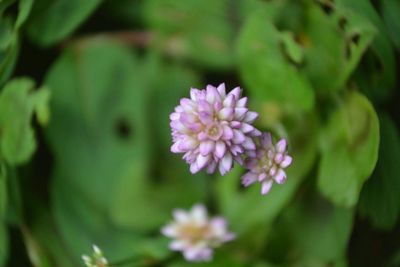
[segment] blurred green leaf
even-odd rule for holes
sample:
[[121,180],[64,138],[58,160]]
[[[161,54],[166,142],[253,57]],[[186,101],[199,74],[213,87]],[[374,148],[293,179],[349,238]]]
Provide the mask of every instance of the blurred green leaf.
[[10,0],[8,1],[2,1],[0,4],[0,84],[2,84],[8,79],[12,72],[14,68],[17,59],[19,48],[19,30],[26,20],[30,12],[33,0],[23,0],[19,1],[18,6],[18,12],[15,18],[7,14],[4,14],[7,9],[16,1]]
[[364,17],[374,24],[378,31],[373,41],[370,49],[363,58],[360,66],[355,73],[355,78],[360,87],[368,97],[377,102],[381,102],[389,96],[395,84],[396,75],[395,54],[384,24],[379,15],[369,0],[359,0],[355,1],[341,0],[334,1],[339,9],[350,11]]
[[310,78],[316,90],[322,93],[327,92],[333,92],[342,89],[359,62],[361,57],[372,41],[376,31],[375,27],[368,20],[354,12],[347,10],[339,9],[334,11],[334,13],[327,14],[316,5],[310,5],[307,11],[307,21],[305,25],[304,31],[299,37],[305,48],[305,72]]
[[43,250],[43,248],[39,245],[38,241],[29,231],[24,225],[22,228],[21,226],[21,231],[23,235],[27,252],[29,258],[33,266],[44,267],[51,267],[52,265],[50,260]]
[[16,21],[15,26],[17,29],[21,27],[22,25],[27,19],[30,12],[33,4],[33,0],[20,0],[19,3],[19,11],[18,16]]
[[400,137],[395,125],[388,115],[384,114],[380,117],[380,134],[381,132],[378,162],[372,177],[366,182],[361,193],[359,207],[361,214],[370,218],[373,224],[378,227],[389,230],[394,227],[399,215],[400,209],[400,167],[399,163],[400,155]]
[[9,167],[6,169],[7,177],[7,197],[6,216],[5,216],[7,223],[15,225],[20,225],[23,220],[23,204],[20,186],[20,180],[18,178],[15,167]]
[[386,25],[388,33],[397,49],[400,50],[400,23],[398,19],[398,14],[400,14],[400,2],[397,0],[382,0],[381,3],[382,13],[383,19]]
[[299,58],[299,51],[295,51],[298,47],[291,41],[292,47],[288,47],[288,37],[287,33],[283,34],[277,30],[270,20],[272,19],[262,12],[258,12],[249,18],[242,29],[237,44],[237,51],[239,62],[239,69],[246,86],[254,97],[261,100],[275,102],[283,106],[295,107],[305,110],[309,110],[313,108],[314,104],[314,94],[310,83],[306,77],[301,74],[297,67],[287,60],[282,50],[282,42],[286,45],[286,49],[291,57]]
[[54,219],[49,209],[35,199],[32,199],[31,205],[32,204],[35,215],[29,223],[28,233],[33,240],[34,248],[28,248],[36,250],[35,252],[39,258],[35,259],[44,264],[39,267],[48,267],[44,265],[50,262],[52,266],[73,267],[82,265],[75,262],[71,261],[71,256],[65,245],[55,224]]
[[9,77],[14,67],[18,52],[19,48],[18,47],[18,40],[17,33],[13,29],[12,20],[8,17],[1,15],[0,18],[0,84],[3,84]]
[[28,22],[28,34],[32,40],[43,46],[48,46],[63,39],[73,32],[96,8],[101,2],[101,0],[87,0],[83,1],[77,0],[35,0],[31,15]]
[[[31,124],[32,117],[36,109],[40,106],[40,109],[46,109],[47,103],[49,99],[47,89],[43,88],[36,91],[33,90],[34,86],[33,81],[25,78],[13,80],[7,83],[0,95],[0,127],[1,131],[0,140],[1,157],[11,165],[17,165],[25,163],[32,155],[36,147],[36,143],[34,135],[34,131]],[[42,110],[38,115],[43,118],[43,112]],[[44,123],[47,121],[38,121]]]
[[298,64],[300,64],[302,61],[304,57],[304,53],[303,49],[299,44],[295,42],[293,34],[290,32],[282,32],[282,37],[281,35],[283,45],[287,54],[292,61]]
[[[108,252],[111,257],[125,257],[142,236],[132,231],[136,229],[153,229],[155,224],[145,224],[153,218],[157,224],[159,216],[158,209],[153,207],[156,203],[147,200],[146,188],[146,173],[149,165],[148,156],[148,128],[145,121],[146,92],[137,60],[129,50],[120,44],[102,39],[95,39],[80,42],[66,50],[49,71],[46,81],[52,91],[51,107],[53,119],[50,123],[46,133],[56,161],[51,191],[56,225],[75,261],[79,261],[83,252],[90,252],[91,244],[95,243]],[[137,220],[131,222],[126,232],[115,228],[114,223],[126,225],[126,219],[121,217],[124,213],[136,215]],[[142,221],[144,211],[149,211],[147,221]],[[72,191],[75,198],[69,198]]]
[[284,213],[284,223],[285,223],[294,247],[294,253],[298,254],[302,260],[299,262],[309,262],[309,266],[326,266],[326,264],[343,259],[346,255],[347,244],[349,240],[353,223],[353,210],[334,206],[312,192],[305,192],[302,197],[295,200]]
[[400,265],[400,251],[397,247],[397,250],[391,257],[387,264],[386,263],[385,267],[396,267]]
[[231,19],[229,15],[233,2],[226,0],[219,1],[209,0],[147,0],[144,6],[144,17],[150,28],[154,30],[157,35],[155,39],[156,45],[162,45],[165,51],[178,57],[187,58],[199,64],[212,68],[228,68],[232,66],[233,62],[233,55],[232,50],[234,38],[234,31]]
[[[47,76],[46,81],[52,91],[52,119],[47,131],[47,137],[57,162],[53,174],[52,197],[57,227],[59,227],[63,238],[76,259],[94,243],[98,244],[115,261],[142,253],[142,245],[148,248],[148,244],[144,241],[146,234],[156,232],[171,216],[171,210],[178,205],[190,205],[204,197],[205,193],[204,175],[191,176],[187,167],[178,156],[174,159],[169,153],[169,148],[163,140],[158,140],[160,133],[166,134],[170,103],[178,103],[179,95],[174,100],[169,96],[171,91],[181,87],[189,91],[189,83],[193,78],[190,73],[174,67],[159,66],[144,59],[139,59],[126,47],[106,39],[95,39],[79,42],[68,48],[53,66]],[[150,161],[150,156],[154,153],[155,161]],[[70,193],[74,191],[74,199],[70,198]],[[158,171],[149,172],[151,167]],[[162,143],[162,149],[156,145]],[[161,156],[167,153],[168,157]],[[183,193],[176,194],[177,190]]]
[[0,266],[6,266],[5,264],[8,256],[8,252],[9,248],[8,243],[8,238],[7,229],[5,225],[6,224],[1,223],[1,220],[0,222]]
[[374,168],[377,160],[379,143],[379,122],[373,107],[366,97],[357,92],[351,92],[345,97],[344,101],[338,109],[332,113],[326,128],[321,136],[322,148],[322,156],[318,172],[318,185],[321,192],[332,201],[336,204],[349,207],[353,206],[357,203],[363,183],[368,179]]
[[4,165],[4,164],[1,163],[0,166],[0,226],[2,222],[3,222],[7,204],[7,184],[6,169]]

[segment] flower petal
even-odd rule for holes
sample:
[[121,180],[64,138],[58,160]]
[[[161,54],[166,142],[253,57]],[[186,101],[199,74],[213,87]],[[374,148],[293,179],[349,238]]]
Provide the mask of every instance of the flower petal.
[[219,119],[224,120],[229,120],[233,119],[234,115],[234,109],[230,107],[226,107],[222,109],[218,112],[218,115]]
[[235,87],[235,88],[231,90],[228,94],[229,95],[227,96],[232,95],[234,96],[236,101],[238,101],[240,99],[241,93],[241,88],[239,87]]
[[241,127],[242,132],[247,133],[248,133],[254,130],[254,127],[251,125],[247,123],[243,123],[242,122]]
[[186,242],[182,240],[176,240],[172,241],[169,245],[169,248],[174,251],[182,251],[188,246],[187,242]]
[[199,154],[196,159],[196,163],[198,168],[201,169],[206,166],[210,159],[211,158],[210,155],[204,156],[200,154]]
[[224,142],[220,141],[218,141],[217,143],[216,141],[215,152],[215,156],[218,158],[222,158],[225,154],[226,150],[226,146]]
[[217,90],[222,98],[225,98],[226,96],[226,94],[225,83],[221,83],[217,88]]
[[218,89],[211,85],[208,85],[206,89],[206,100],[211,104],[215,102],[216,101],[220,101],[221,99],[219,94],[217,90]]
[[192,138],[189,137],[184,140],[180,142],[178,147],[180,151],[185,152],[192,149],[196,148],[198,145],[198,141],[193,138]]
[[202,123],[208,125],[206,124],[211,124],[213,121],[213,114],[205,111],[201,111],[197,114],[199,114],[199,118]]
[[233,143],[238,144],[242,144],[246,139],[246,137],[241,131],[234,129],[233,132]]
[[215,142],[210,140],[208,141],[204,141],[200,143],[199,150],[201,155],[206,156],[213,151],[215,146]]
[[257,181],[257,174],[250,172],[248,172],[241,177],[242,185],[246,187],[247,187]]
[[226,153],[224,157],[221,160],[219,164],[219,170],[222,176],[223,175],[224,175],[231,170],[233,161],[232,159],[232,155],[230,153]]
[[242,144],[243,147],[248,150],[255,150],[256,148],[255,144],[252,138],[246,137],[243,143]]
[[165,226],[161,229],[161,233],[166,236],[169,237],[175,237],[178,233],[177,228],[175,224],[170,224],[166,226]]
[[284,139],[280,139],[282,140],[278,140],[280,141],[275,145],[277,152],[284,153],[286,151],[287,141]]
[[235,104],[235,99],[234,95],[230,94],[229,93],[225,99],[224,98],[223,104],[225,107],[229,107],[233,108]]
[[193,101],[197,101],[197,96],[202,93],[201,92],[200,90],[195,88],[191,88],[190,91],[190,96]]
[[223,127],[223,132],[222,139],[225,140],[231,140],[233,137],[234,136],[233,131],[229,126],[225,125]]
[[206,247],[190,247],[183,252],[184,256],[187,261],[199,262],[200,261],[207,261],[211,260],[213,254],[211,249]]
[[286,173],[281,169],[280,168],[274,178],[275,181],[279,184],[283,184],[286,180]]
[[241,99],[237,101],[236,107],[245,107],[247,103],[247,99],[248,101],[247,97],[245,97],[241,98]]
[[262,188],[261,192],[263,195],[267,194],[270,190],[272,186],[273,182],[272,180],[269,180],[262,183]]
[[196,225],[204,225],[207,223],[208,217],[207,211],[204,205],[198,204],[197,204],[193,206],[191,210],[191,217],[196,223]]
[[238,120],[242,120],[247,112],[248,112],[248,109],[246,108],[235,108],[235,115],[234,117]]
[[188,213],[185,211],[181,209],[175,209],[173,212],[173,216],[175,221],[179,223],[186,223],[190,221],[190,217]]
[[207,173],[210,174],[214,173],[217,166],[217,162],[215,161],[211,161],[207,167]]
[[248,111],[245,116],[243,120],[244,121],[248,123],[253,123],[258,117],[258,113],[256,112]]
[[262,148],[269,149],[272,145],[272,138],[270,133],[264,132],[266,133],[262,133],[261,138],[261,145],[264,147]]
[[282,168],[285,168],[289,166],[292,162],[292,157],[288,155],[286,155],[280,165]]

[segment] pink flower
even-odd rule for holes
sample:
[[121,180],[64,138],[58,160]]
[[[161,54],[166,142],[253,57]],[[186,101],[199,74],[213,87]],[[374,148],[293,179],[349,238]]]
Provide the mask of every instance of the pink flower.
[[292,163],[292,157],[288,155],[286,150],[287,142],[285,139],[281,139],[276,145],[273,145],[270,133],[263,133],[259,140],[256,151],[245,160],[245,167],[249,170],[246,174],[242,176],[242,184],[246,187],[258,181],[262,184],[261,194],[267,194],[271,188],[274,182],[282,185],[286,180],[286,174],[284,170],[286,168]]
[[205,207],[199,204],[192,207],[191,211],[187,212],[183,210],[179,209],[174,210],[173,215],[175,221],[162,228],[161,232],[166,236],[174,239],[169,246],[171,250],[182,252],[186,260],[191,261],[211,261],[213,254],[213,249],[224,243],[234,239],[235,235],[227,231],[227,224],[224,218],[218,217],[209,218]]
[[258,113],[247,110],[247,97],[241,98],[241,90],[238,86],[227,94],[225,90],[225,85],[221,84],[217,88],[209,84],[205,90],[191,89],[190,94],[190,98],[183,98],[170,116],[173,141],[171,151],[175,153],[184,153],[183,157],[190,166],[190,172],[195,173],[206,167],[208,173],[212,173],[218,168],[222,176],[232,169],[234,160],[242,165],[242,156],[249,151],[254,151],[256,147],[252,137],[261,135],[261,132],[254,128],[252,124],[258,116]]

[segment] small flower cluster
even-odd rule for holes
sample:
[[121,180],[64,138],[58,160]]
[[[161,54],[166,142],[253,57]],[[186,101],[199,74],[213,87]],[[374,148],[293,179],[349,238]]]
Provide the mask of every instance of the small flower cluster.
[[285,168],[291,164],[292,159],[287,153],[287,143],[285,139],[281,139],[277,144],[273,145],[270,133],[262,133],[251,124],[258,118],[258,113],[249,110],[247,106],[247,97],[241,97],[241,90],[238,86],[227,94],[224,83],[216,87],[209,85],[202,90],[192,88],[190,92],[190,98],[183,98],[170,116],[173,142],[171,149],[172,153],[184,153],[183,159],[190,165],[190,172],[195,173],[206,168],[208,173],[214,173],[218,166],[220,174],[224,175],[232,169],[234,161],[245,167],[248,171],[242,178],[242,184],[247,187],[257,181],[262,184],[261,194],[267,194],[274,182],[281,184],[286,180]]
[[286,174],[284,169],[290,165],[292,161],[292,157],[288,155],[286,149],[287,143],[285,139],[281,139],[276,145],[273,145],[271,135],[268,133],[263,133],[261,137],[256,142],[258,143],[256,152],[247,158],[244,165],[248,171],[242,178],[242,184],[247,187],[257,181],[262,183],[261,194],[267,194],[272,186],[273,182],[280,184],[283,184],[286,180]]
[[162,228],[162,233],[166,236],[174,239],[170,244],[170,249],[173,250],[182,252],[186,260],[191,261],[207,261],[211,260],[213,253],[213,248],[219,247],[223,243],[233,240],[235,235],[227,231],[227,223],[223,217],[217,217],[209,218],[206,208],[202,205],[199,204],[192,207],[192,209],[188,212],[178,209],[173,212],[174,221]]
[[93,253],[91,257],[87,255],[82,255],[82,259],[87,267],[109,267],[107,259],[104,256],[102,251],[95,245],[93,245]]

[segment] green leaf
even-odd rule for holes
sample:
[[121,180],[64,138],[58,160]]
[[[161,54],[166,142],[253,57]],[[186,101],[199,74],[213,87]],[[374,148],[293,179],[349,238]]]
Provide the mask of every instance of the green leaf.
[[218,1],[210,0],[149,0],[145,1],[144,12],[145,19],[149,26],[156,34],[155,45],[164,44],[162,48],[168,53],[183,58],[189,59],[201,65],[212,68],[228,68],[233,65],[232,46],[234,39],[234,30],[231,24],[229,14],[231,6],[231,2],[227,0]]
[[363,58],[362,63],[355,73],[355,78],[359,86],[367,96],[375,102],[381,102],[387,98],[395,85],[396,73],[396,69],[395,54],[384,24],[376,10],[372,5],[371,1],[367,0],[350,1],[346,0],[337,0],[335,2],[338,8],[352,12],[369,20],[378,29],[377,34],[372,42],[371,47]]
[[7,182],[6,169],[4,165],[5,164],[0,164],[0,225],[3,220],[5,215],[7,204]]
[[9,167],[6,169],[7,177],[7,204],[6,219],[7,223],[15,225],[20,225],[23,221],[23,204],[20,186],[20,180],[18,178],[15,167]]
[[0,19],[0,86],[8,79],[12,72],[14,68],[18,53],[19,48],[18,45],[18,36],[16,32],[13,28],[13,23],[11,19],[5,16],[1,16]]
[[14,68],[18,54],[19,48],[19,29],[24,23],[28,16],[30,12],[33,0],[23,0],[19,1],[18,12],[15,19],[7,14],[2,14],[12,5],[14,1],[2,1],[0,5],[0,83],[1,85],[8,79],[12,72]]
[[8,243],[8,235],[6,226],[0,220],[0,266],[7,266],[5,265],[8,255],[9,248]]
[[[312,82],[316,90],[322,93],[334,92],[343,89],[347,80],[356,67],[361,57],[372,41],[376,31],[375,27],[367,20],[356,13],[347,10],[339,9],[328,15],[321,10],[316,4],[308,6],[306,20],[304,31],[300,36],[301,41],[304,45],[306,63],[304,69],[305,72]],[[339,23],[346,23],[341,28]]]
[[[32,257],[31,253],[37,254],[35,260],[40,263],[39,267],[47,267],[56,266],[71,267],[80,266],[82,262],[75,262],[71,261],[69,253],[70,253],[65,245],[55,224],[53,215],[45,204],[38,201],[34,198],[32,198],[30,204],[35,215],[30,222],[27,230],[29,232],[24,234],[26,239],[27,238],[31,238],[33,243],[28,245],[28,249],[34,251],[30,252],[30,257]],[[50,261],[53,264],[47,265]],[[33,263],[36,261],[30,259]],[[30,237],[26,237],[27,234]]]
[[378,162],[372,177],[366,182],[361,193],[359,207],[361,214],[368,217],[376,227],[389,230],[394,227],[398,219],[400,208],[400,165],[397,163],[400,158],[400,137],[395,125],[388,115],[384,114],[380,117],[381,133]]
[[[24,78],[13,80],[7,83],[0,95],[0,127],[1,131],[0,138],[0,150],[2,158],[12,165],[17,165],[22,164],[28,161],[32,155],[36,147],[36,143],[33,129],[31,124],[32,116],[34,115],[35,109],[39,109],[38,117],[43,117],[43,111],[40,111],[46,107],[49,99],[47,89],[41,89],[34,92],[34,82],[28,79]],[[40,120],[38,122],[46,122]]]
[[17,19],[15,25],[16,28],[19,29],[27,19],[30,12],[33,4],[33,0],[22,0],[20,1],[19,2],[19,11]]
[[[157,232],[162,225],[170,219],[172,209],[178,206],[185,207],[204,198],[205,192],[205,175],[192,176],[179,156],[174,157],[169,154],[169,148],[159,133],[170,135],[167,123],[171,105],[179,103],[179,96],[186,87],[187,92],[194,76],[180,67],[160,62],[151,63],[147,57],[140,59],[129,49],[121,44],[104,39],[95,38],[76,43],[66,50],[51,68],[46,78],[46,84],[51,88],[52,100],[51,105],[52,119],[45,133],[55,157],[55,167],[53,175],[52,200],[57,226],[69,250],[73,251],[73,259],[78,260],[83,251],[90,249],[92,243],[96,243],[106,251],[112,260],[120,260],[144,252],[141,246],[150,247],[144,240],[147,234]],[[176,94],[171,91],[182,87]],[[150,155],[154,155],[154,162],[150,160]],[[151,173],[148,169],[157,170]],[[75,198],[70,197],[72,191]]]
[[353,210],[334,206],[314,193],[307,191],[293,202],[291,206],[284,212],[283,218],[283,222],[288,232],[293,246],[292,251],[296,251],[301,259],[300,262],[304,263],[308,262],[307,266],[325,266],[329,263],[339,261],[346,257],[346,250],[353,224]]
[[375,166],[377,160],[379,143],[379,124],[378,119],[373,107],[366,97],[356,92],[350,92],[336,111],[332,113],[326,128],[321,136],[322,150],[322,156],[318,172],[318,185],[321,192],[333,202],[338,205],[350,207],[357,203],[362,186],[371,174]]
[[382,14],[384,22],[385,22],[388,33],[392,41],[397,48],[397,50],[400,50],[400,23],[398,19],[398,15],[400,12],[400,2],[397,0],[383,0],[381,2]]
[[239,63],[239,70],[247,89],[251,92],[252,96],[261,100],[275,102],[285,107],[298,108],[305,110],[309,110],[313,108],[314,104],[314,94],[310,83],[306,77],[301,74],[297,67],[287,60],[281,48],[282,38],[287,50],[292,58],[294,53],[298,53],[298,51],[294,52],[294,47],[288,48],[287,46],[288,42],[287,33],[283,34],[277,30],[270,20],[271,18],[262,12],[258,12],[249,18],[241,30],[237,44],[237,52]]
[[281,37],[285,50],[287,54],[294,63],[300,64],[303,60],[304,56],[304,52],[302,47],[299,44],[295,42],[293,34],[290,32],[282,32],[282,36]]
[[77,0],[38,0],[34,2],[32,13],[29,19],[28,26],[28,36],[37,43],[43,46],[48,46],[63,39],[73,32],[96,8],[101,2],[101,0],[87,0],[83,1]]

